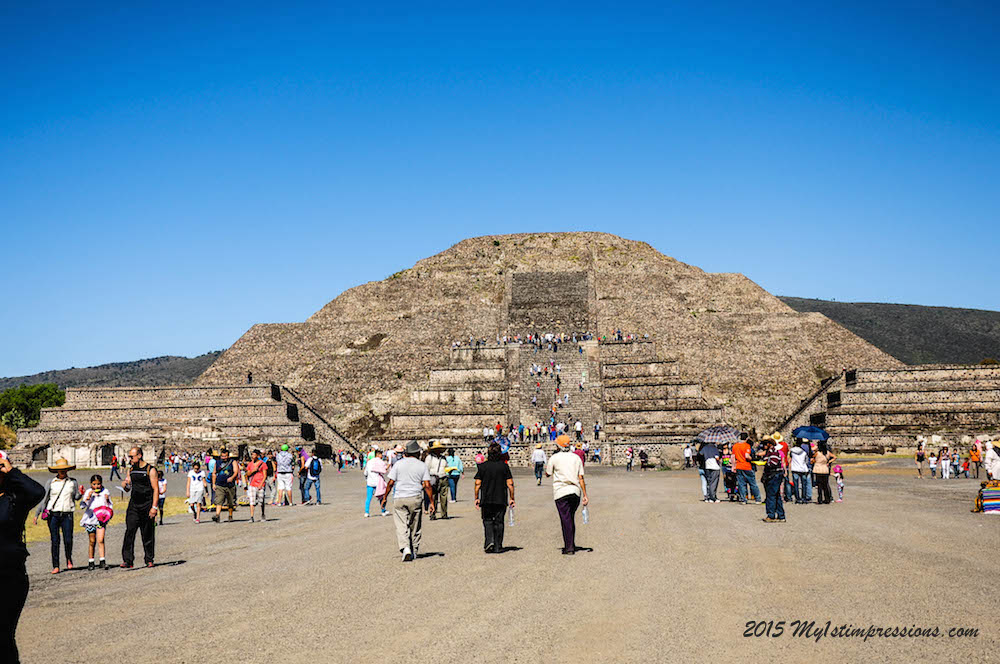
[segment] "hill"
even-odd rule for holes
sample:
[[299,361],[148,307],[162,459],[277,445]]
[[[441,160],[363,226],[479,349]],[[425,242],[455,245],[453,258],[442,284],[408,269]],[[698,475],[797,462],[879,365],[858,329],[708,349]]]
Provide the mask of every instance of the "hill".
[[0,391],[25,384],[55,383],[62,389],[69,387],[102,387],[178,385],[191,383],[221,355],[222,351],[213,351],[193,358],[174,356],[165,356],[128,362],[112,363],[91,367],[49,371],[27,376],[0,378]]
[[987,358],[1000,359],[1000,312],[983,310],[885,303],[851,303],[789,297],[778,298],[796,311],[821,313],[892,356],[907,364],[976,364]]
[[289,385],[354,441],[379,437],[390,413],[408,405],[411,391],[428,381],[428,368],[447,362],[450,343],[471,337],[493,339],[498,335],[537,332],[592,332],[603,336],[617,329],[652,337],[663,355],[676,359],[680,374],[704,385],[705,398],[714,406],[725,406],[729,421],[765,429],[787,414],[819,386],[820,381],[847,366],[899,366],[899,362],[822,315],[797,312],[740,274],[710,274],[660,253],[647,244],[599,232],[500,235],[471,238],[382,280],[346,290],[304,322],[256,325],[250,329],[195,382],[206,385],[240,383],[251,369],[255,379]]

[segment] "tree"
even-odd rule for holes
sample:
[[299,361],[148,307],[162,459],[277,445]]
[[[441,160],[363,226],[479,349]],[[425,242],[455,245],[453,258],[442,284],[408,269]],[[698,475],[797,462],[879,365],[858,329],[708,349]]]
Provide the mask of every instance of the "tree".
[[5,449],[13,446],[16,442],[16,432],[6,425],[0,424],[0,447]]
[[6,390],[0,394],[0,416],[6,425],[16,428],[7,423],[9,414],[9,423],[20,423],[20,428],[26,426],[36,426],[40,418],[40,412],[42,408],[58,407],[65,403],[65,392],[59,389],[56,384],[47,383],[28,386],[24,385]]

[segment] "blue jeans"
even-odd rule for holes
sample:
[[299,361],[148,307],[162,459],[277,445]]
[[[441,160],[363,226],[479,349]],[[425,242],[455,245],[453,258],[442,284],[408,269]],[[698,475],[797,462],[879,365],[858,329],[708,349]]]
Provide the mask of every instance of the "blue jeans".
[[737,489],[740,502],[747,502],[747,486],[749,485],[750,490],[754,500],[760,502],[760,491],[757,484],[755,475],[753,470],[736,469],[737,479]]
[[811,475],[807,472],[794,472],[793,474],[795,485],[794,490],[794,494],[796,502],[811,502]]
[[766,495],[766,509],[768,518],[777,519],[784,519],[785,516],[781,494],[781,490],[783,481],[783,474],[775,473],[764,477],[763,479]]
[[447,479],[449,485],[451,500],[456,502],[457,498],[457,488],[460,476],[453,476],[449,475]]
[[57,512],[53,511],[49,513],[48,524],[51,542],[52,568],[60,567],[60,535],[63,542],[67,561],[72,561],[74,512]]
[[315,479],[306,479],[303,492],[303,502],[307,502],[311,500],[310,493],[310,488],[315,487],[316,497],[316,502],[321,503],[320,479],[318,477]]

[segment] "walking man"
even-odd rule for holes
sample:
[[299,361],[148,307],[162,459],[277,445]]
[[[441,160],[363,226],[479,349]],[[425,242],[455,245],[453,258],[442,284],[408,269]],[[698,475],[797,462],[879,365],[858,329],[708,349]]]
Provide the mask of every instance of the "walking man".
[[389,495],[395,488],[393,511],[398,547],[404,562],[412,561],[417,554],[421,541],[422,513],[422,492],[431,502],[429,508],[431,515],[435,509],[430,479],[426,464],[419,459],[421,450],[417,441],[411,440],[404,450],[404,458],[396,462],[389,472],[386,491],[381,500],[383,511]]
[[448,519],[448,501],[447,462],[443,454],[445,447],[440,441],[433,441],[428,449],[429,454],[426,459],[426,464],[430,479],[433,495],[432,501],[436,509],[430,512],[430,520],[435,520],[437,516],[436,512],[441,512],[440,518]]
[[266,522],[265,511],[265,484],[267,477],[267,463],[263,458],[260,450],[255,449],[251,454],[251,460],[246,466],[247,492],[251,513],[251,523],[255,522],[255,507],[260,504],[261,520]]
[[547,459],[541,444],[536,444],[536,448],[532,454],[532,461],[534,464],[534,471],[538,486],[540,487]]
[[111,462],[111,470],[109,480],[109,482],[113,480],[117,477],[120,481],[122,478],[119,468],[119,460],[117,454],[113,454]]
[[239,478],[239,470],[234,460],[229,457],[228,448],[221,448],[220,453],[220,458],[216,466],[216,471],[212,477],[212,482],[216,495],[216,513],[211,520],[219,524],[223,506],[228,507],[228,522],[233,522],[233,514],[236,502],[236,484]]
[[514,483],[509,465],[503,462],[500,445],[492,442],[488,449],[487,460],[478,466],[474,485],[475,505],[480,509],[484,530],[484,553],[490,553],[503,553],[504,520],[507,506],[514,510]]
[[122,548],[122,568],[132,568],[134,564],[134,548],[136,532],[140,532],[144,555],[145,567],[153,567],[155,548],[155,524],[158,511],[158,473],[155,467],[143,461],[143,454],[141,449],[134,447],[127,453],[131,463],[128,476],[121,484],[126,491],[132,491],[126,514],[126,527]]
[[553,477],[553,494],[561,524],[564,546],[562,551],[563,555],[574,555],[576,550],[575,539],[575,512],[580,505],[587,506],[589,502],[584,479],[584,466],[579,457],[571,451],[571,442],[569,437],[564,434],[556,438],[557,451],[547,461],[545,475]]
[[277,488],[277,501],[278,505],[284,505],[287,499],[287,505],[291,506],[295,504],[292,497],[292,482],[294,471],[294,456],[289,450],[289,444],[282,444],[280,450],[276,456],[277,478],[276,484]]

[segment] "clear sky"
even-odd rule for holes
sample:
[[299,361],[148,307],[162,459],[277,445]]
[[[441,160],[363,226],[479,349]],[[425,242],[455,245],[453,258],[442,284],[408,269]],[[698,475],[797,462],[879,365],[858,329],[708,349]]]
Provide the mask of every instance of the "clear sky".
[[853,301],[877,301],[1000,309],[997,221],[1000,210],[1000,11],[996,2],[820,3],[519,3],[419,3],[365,2],[348,9],[331,3],[177,2],[38,2],[3,2],[0,11],[0,219],[6,289],[0,324],[0,376],[170,354],[191,355],[227,347],[254,323],[301,321],[348,287],[384,277],[469,236],[508,232],[600,230],[647,242],[666,254],[713,272],[742,272],[775,294]]

